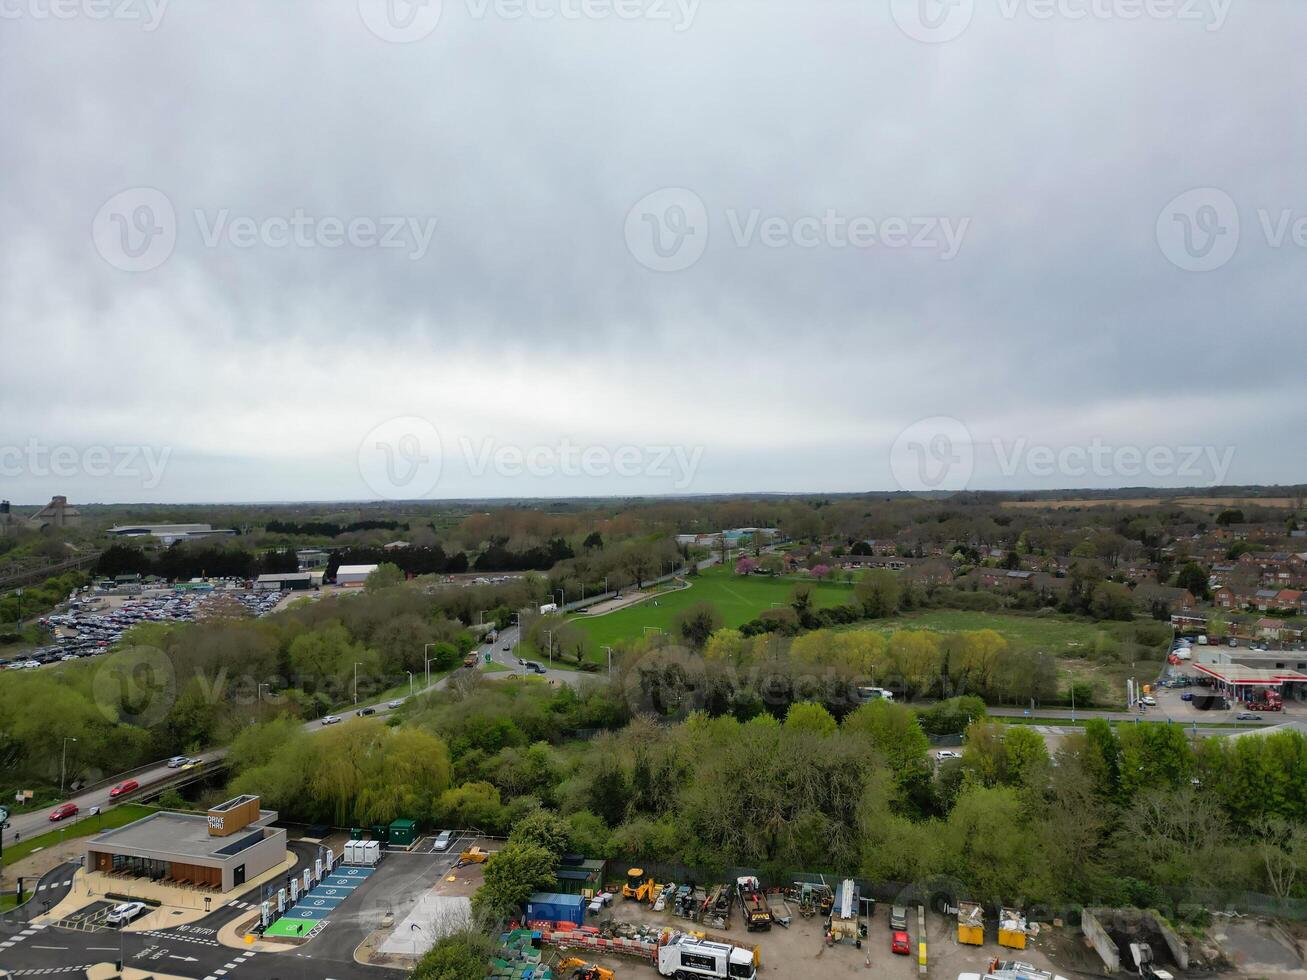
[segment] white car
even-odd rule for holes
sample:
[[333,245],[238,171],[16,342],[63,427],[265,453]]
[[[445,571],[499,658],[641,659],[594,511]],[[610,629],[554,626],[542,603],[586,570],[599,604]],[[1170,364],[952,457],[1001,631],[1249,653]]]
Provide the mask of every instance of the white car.
[[1139,700],[1142,704],[1148,707],[1153,707],[1157,706],[1157,702],[1155,698],[1150,695],[1145,695]]
[[404,699],[395,699],[388,702],[388,708],[393,709],[400,707],[404,703]]
[[127,902],[115,906],[106,917],[106,923],[110,925],[122,926],[129,923],[146,911],[145,903],[138,902]]
[[332,725],[341,722],[342,720],[341,716],[327,715],[321,719],[321,723],[323,726]]
[[187,757],[181,756],[176,756],[169,759],[166,766],[173,769],[179,768],[184,765],[188,761]]
[[960,752],[952,750],[940,750],[937,756],[938,760],[943,761],[947,759],[961,759],[962,755]]
[[438,851],[444,851],[448,849],[451,843],[453,833],[449,830],[443,830],[437,837],[433,845],[433,850]]

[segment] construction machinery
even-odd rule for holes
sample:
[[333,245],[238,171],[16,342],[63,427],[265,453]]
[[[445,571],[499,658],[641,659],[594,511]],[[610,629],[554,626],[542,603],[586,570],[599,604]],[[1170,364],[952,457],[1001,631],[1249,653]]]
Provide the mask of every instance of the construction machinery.
[[672,902],[672,912],[675,916],[695,921],[699,919],[706,897],[703,890],[689,884],[682,884],[678,888]]
[[756,980],[757,972],[756,951],[721,942],[702,941],[684,934],[676,934],[658,947],[657,968],[660,975],[678,980],[697,980],[702,977],[717,980]]
[[979,946],[984,944],[984,915],[982,906],[977,902],[959,901],[957,915],[957,939],[959,943]]
[[747,931],[763,931],[770,930],[772,923],[772,913],[757,877],[743,876],[737,879],[736,886]]
[[622,889],[623,898],[627,900],[634,899],[641,902],[651,903],[657,895],[658,887],[652,877],[646,878],[643,868],[630,868],[627,873],[627,879]]
[[1027,937],[1026,929],[1027,925],[1025,917],[1021,911],[1010,908],[1001,908],[999,917],[998,930],[998,941],[1000,945],[1015,949],[1025,949]]
[[795,882],[794,887],[789,892],[789,899],[798,906],[800,914],[804,917],[811,917],[819,913],[824,917],[829,916],[834,905],[834,896],[830,887],[822,883]]
[[578,957],[569,957],[559,962],[555,967],[560,975],[565,971],[571,969],[570,977],[574,980],[614,980],[615,976],[614,971],[588,962]]
[[867,930],[860,917],[860,901],[859,890],[852,879],[844,879],[838,887],[835,893],[834,903],[827,924],[826,935],[829,943],[851,943],[860,949]]
[[495,852],[488,851],[474,845],[468,849],[461,852],[456,867],[461,867],[470,864],[477,864],[486,862]]
[[734,898],[734,890],[724,884],[714,886],[709,893],[703,904],[699,919],[702,924],[709,928],[726,930],[730,928],[730,919]]

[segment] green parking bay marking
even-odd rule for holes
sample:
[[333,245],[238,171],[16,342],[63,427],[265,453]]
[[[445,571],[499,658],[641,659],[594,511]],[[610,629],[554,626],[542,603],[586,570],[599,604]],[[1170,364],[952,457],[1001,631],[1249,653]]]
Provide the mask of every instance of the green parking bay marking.
[[265,931],[266,936],[292,938],[309,934],[315,927],[326,921],[330,914],[351,895],[354,889],[365,881],[373,872],[373,868],[348,867],[336,869],[318,885],[301,897],[285,914]]

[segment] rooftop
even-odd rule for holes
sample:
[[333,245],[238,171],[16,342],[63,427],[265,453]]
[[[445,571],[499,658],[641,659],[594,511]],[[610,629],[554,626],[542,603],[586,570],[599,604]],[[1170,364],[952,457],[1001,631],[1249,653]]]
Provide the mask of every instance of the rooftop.
[[221,858],[237,852],[243,844],[255,842],[263,837],[265,824],[276,818],[276,811],[260,810],[259,822],[249,825],[248,832],[238,832],[228,837],[210,836],[207,816],[200,814],[185,814],[162,811],[147,816],[126,826],[105,832],[93,838],[89,843],[92,848],[98,844],[149,851],[162,851],[197,858]]

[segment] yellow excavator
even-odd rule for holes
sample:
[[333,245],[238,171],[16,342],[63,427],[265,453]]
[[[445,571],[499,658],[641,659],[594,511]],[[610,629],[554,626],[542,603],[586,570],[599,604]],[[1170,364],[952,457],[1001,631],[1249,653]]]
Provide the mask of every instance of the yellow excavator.
[[572,957],[563,960],[556,965],[561,976],[563,970],[574,969],[570,976],[575,980],[614,980],[615,976],[614,971],[596,965],[576,957]]
[[657,893],[657,886],[652,876],[646,879],[643,868],[630,868],[627,873],[627,880],[623,886],[622,893],[624,899],[635,899],[642,902],[652,902]]

